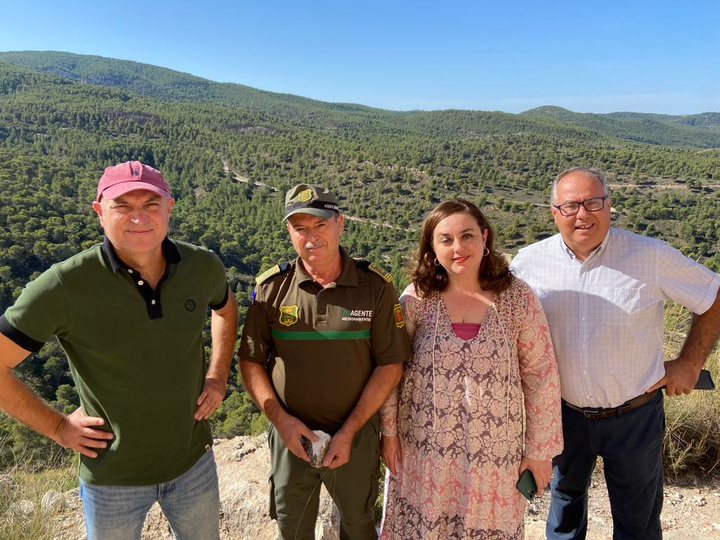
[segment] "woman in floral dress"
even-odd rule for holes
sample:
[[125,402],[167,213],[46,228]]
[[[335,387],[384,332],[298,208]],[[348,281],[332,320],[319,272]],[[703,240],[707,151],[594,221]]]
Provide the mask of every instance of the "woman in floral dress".
[[546,319],[536,296],[526,284],[511,274],[506,259],[493,249],[494,232],[484,215],[470,202],[458,199],[439,204],[424,221],[417,263],[412,280],[400,299],[413,345],[413,356],[406,364],[402,382],[381,410],[383,459],[391,474],[386,475],[385,502],[381,538],[390,540],[435,539],[516,539],[524,537],[525,500],[515,486],[522,470],[531,469],[540,493],[548,484],[552,473],[551,458],[562,451],[559,377]]

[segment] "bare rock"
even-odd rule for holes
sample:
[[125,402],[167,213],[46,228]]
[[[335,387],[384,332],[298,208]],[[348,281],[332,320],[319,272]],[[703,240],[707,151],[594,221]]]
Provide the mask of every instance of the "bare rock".
[[41,507],[44,512],[56,513],[64,510],[67,504],[64,494],[54,490],[48,490],[43,496],[41,500]]
[[323,486],[321,494],[320,504],[315,532],[316,540],[339,540],[340,520],[339,511],[329,495]]
[[302,445],[307,454],[310,459],[310,466],[317,468],[322,468],[322,463],[329,448],[331,437],[328,433],[320,430],[314,430],[313,433],[318,437],[317,441],[313,442],[303,436],[301,440]]
[[709,538],[707,534],[701,533],[694,531],[686,529],[678,529],[674,530],[663,532],[663,540],[706,540]]
[[[221,530],[226,532],[225,538],[251,538],[255,540],[275,540],[277,536],[277,526],[268,514],[270,495],[269,477],[270,473],[270,458],[266,437],[237,437],[233,439],[216,441],[214,448],[219,474],[221,505]],[[323,487],[321,491],[320,506],[316,528],[316,539],[321,540],[335,540],[339,538],[339,515],[332,500]]]
[[525,528],[525,540],[545,540],[545,522],[536,520],[528,521],[526,519]]
[[15,502],[11,505],[9,509],[10,513],[15,515],[28,517],[34,514],[36,509],[35,505],[32,501],[26,500],[20,500]]

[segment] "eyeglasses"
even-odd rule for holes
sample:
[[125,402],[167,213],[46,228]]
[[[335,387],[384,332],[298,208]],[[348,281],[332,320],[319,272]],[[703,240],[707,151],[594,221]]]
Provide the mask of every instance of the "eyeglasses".
[[581,206],[585,208],[586,211],[591,212],[596,212],[604,208],[606,199],[608,199],[608,195],[604,196],[589,198],[583,201],[573,202],[569,202],[559,205],[551,205],[559,211],[561,215],[566,217],[573,216],[577,214]]

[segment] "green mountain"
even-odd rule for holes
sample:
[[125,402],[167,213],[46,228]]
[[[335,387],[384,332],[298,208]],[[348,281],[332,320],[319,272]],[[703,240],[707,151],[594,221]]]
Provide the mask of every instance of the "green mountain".
[[706,113],[695,115],[677,116],[621,112],[608,114],[576,113],[559,107],[545,106],[524,112],[523,115],[534,118],[554,119],[564,123],[586,128],[594,132],[615,138],[657,145],[680,146],[704,148],[720,148],[720,113]]
[[[300,181],[327,185],[338,194],[347,218],[343,242],[351,254],[378,262],[393,272],[397,288],[405,285],[404,267],[415,245],[422,216],[441,200],[460,195],[479,203],[494,225],[498,246],[509,252],[555,232],[548,206],[549,186],[555,174],[572,165],[596,166],[607,172],[613,189],[614,224],[668,240],[688,254],[716,269],[720,268],[720,146],[713,141],[712,115],[701,115],[696,126],[664,118],[581,115],[553,108],[519,115],[474,111],[393,112],[356,105],[332,104],[230,84],[217,83],[162,68],[124,61],[57,53],[1,53],[0,58],[0,313],[13,303],[25,283],[56,262],[100,240],[101,234],[91,204],[103,167],[135,158],[163,170],[176,199],[172,221],[172,236],[210,247],[222,257],[243,313],[248,306],[254,274],[294,255],[281,220],[283,192]],[[54,342],[20,366],[19,373],[42,396],[60,408],[72,406],[74,395],[63,353]],[[233,378],[229,405],[215,417],[216,434],[227,435],[251,431],[258,417]],[[27,438],[0,416],[0,442],[0,470],[22,451],[14,445]],[[632,127],[647,120],[666,134],[650,143],[637,142],[642,134]]]
[[493,112],[453,110],[427,112],[421,111],[395,112],[352,104],[328,103],[292,95],[268,92],[237,84],[215,82],[188,74],[137,62],[59,52],[24,51],[0,53],[0,62],[5,62],[88,84],[107,86],[158,99],[199,103],[211,103],[261,111],[295,125],[346,131],[350,130],[458,137],[492,133],[534,132],[562,137],[599,138],[606,136],[651,144],[708,148],[720,148],[720,129],[717,114],[697,115],[693,117],[675,117],[659,115],[630,115],[635,113],[616,113],[612,115],[583,115],[555,107],[543,107],[518,115]]
[[709,112],[692,115],[680,115],[676,116],[656,114],[647,114],[627,112],[610,113],[608,116],[620,118],[645,118],[670,123],[682,124],[690,126],[705,127],[714,130],[720,130],[720,113],[713,113]]

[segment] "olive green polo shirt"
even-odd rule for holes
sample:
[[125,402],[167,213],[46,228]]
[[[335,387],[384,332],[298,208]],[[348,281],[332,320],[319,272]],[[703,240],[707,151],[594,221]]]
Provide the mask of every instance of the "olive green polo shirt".
[[384,278],[369,268],[368,262],[352,260],[341,247],[342,271],[336,281],[324,288],[313,280],[305,270],[299,258],[282,269],[276,267],[275,273],[257,285],[254,300],[247,313],[239,353],[242,360],[260,363],[267,363],[273,386],[286,409],[312,429],[320,429],[331,432],[338,430],[352,411],[375,367],[404,362],[410,355],[410,346],[396,294],[389,275]]
[[205,362],[202,330],[207,318],[207,308],[220,309],[227,302],[227,283],[222,262],[209,250],[178,241],[165,240],[163,246],[168,270],[153,291],[139,273],[120,261],[107,240],[54,266],[26,286],[16,303],[0,319],[0,331],[26,350],[37,351],[55,334],[68,357],[84,413],[101,417],[115,436],[110,446],[93,459],[81,455],[80,478],[87,483],[105,485],[149,485],[169,481],[187,471],[206,451],[213,442],[208,423],[195,421],[196,401],[204,386]]

